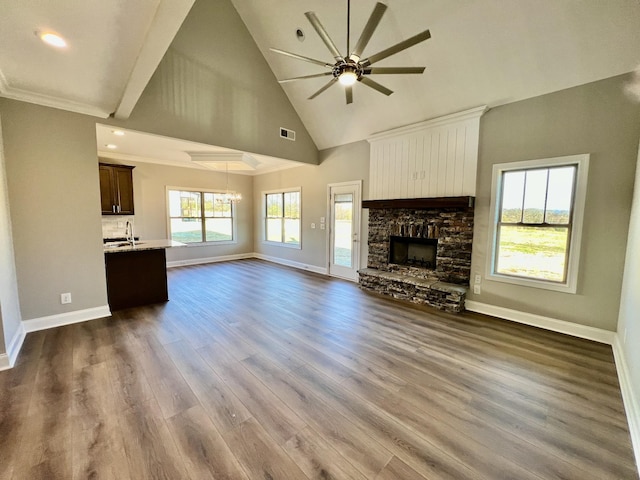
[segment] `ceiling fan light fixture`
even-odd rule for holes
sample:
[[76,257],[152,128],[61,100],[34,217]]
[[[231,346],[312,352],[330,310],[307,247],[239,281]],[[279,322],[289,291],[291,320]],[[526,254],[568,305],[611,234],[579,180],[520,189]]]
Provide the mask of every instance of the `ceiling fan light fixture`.
[[[330,69],[324,73],[314,74],[279,80],[281,84],[293,81],[328,76],[334,76],[328,82],[307,99],[312,100],[337,82],[345,86],[346,104],[353,103],[353,92],[351,87],[358,82],[387,96],[394,92],[368,77],[375,74],[423,74],[425,67],[370,67],[375,63],[409,48],[430,38],[430,33],[428,29],[362,60],[362,55],[388,7],[383,3],[377,2],[355,46],[351,50],[350,35],[350,14],[351,0],[347,0],[347,43],[346,56],[342,55],[314,12],[310,11],[304,14],[335,60],[335,63],[327,62],[285,51],[273,48],[270,49],[276,53],[308,62]],[[302,29],[298,29],[297,34],[299,40],[303,39],[300,35]]]
[[345,70],[340,74],[338,78],[340,83],[345,86],[350,86],[354,84],[358,80],[358,76],[356,72],[352,70]]

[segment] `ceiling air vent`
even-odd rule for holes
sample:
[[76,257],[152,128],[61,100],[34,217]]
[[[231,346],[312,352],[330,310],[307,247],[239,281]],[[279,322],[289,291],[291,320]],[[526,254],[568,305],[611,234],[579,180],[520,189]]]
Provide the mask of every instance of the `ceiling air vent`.
[[295,141],[295,131],[280,127],[279,132],[280,130],[280,137],[283,138],[293,141]]

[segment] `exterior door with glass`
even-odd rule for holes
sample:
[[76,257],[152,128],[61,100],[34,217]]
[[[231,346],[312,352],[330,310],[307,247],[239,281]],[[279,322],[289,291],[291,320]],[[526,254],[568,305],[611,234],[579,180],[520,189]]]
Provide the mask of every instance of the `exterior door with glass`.
[[354,281],[358,281],[358,275],[360,252],[360,241],[361,181],[329,185],[329,271],[330,275]]

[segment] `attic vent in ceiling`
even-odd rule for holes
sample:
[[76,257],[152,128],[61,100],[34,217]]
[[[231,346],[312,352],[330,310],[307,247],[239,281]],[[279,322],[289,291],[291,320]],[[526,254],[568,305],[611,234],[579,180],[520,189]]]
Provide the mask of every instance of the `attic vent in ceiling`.
[[280,137],[283,138],[293,141],[295,141],[295,131],[280,127],[279,132],[280,130]]

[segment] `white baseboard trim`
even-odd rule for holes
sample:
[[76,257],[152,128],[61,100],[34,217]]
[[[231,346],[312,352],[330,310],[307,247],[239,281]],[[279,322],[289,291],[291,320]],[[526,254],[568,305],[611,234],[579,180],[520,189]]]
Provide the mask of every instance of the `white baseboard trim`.
[[259,253],[246,253],[244,254],[237,254],[212,257],[207,257],[167,262],[167,268],[196,265],[229,261],[254,258],[263,260],[282,265],[326,275],[328,274],[328,270],[325,268],[306,264],[273,256],[266,255]]
[[111,312],[108,305],[88,309],[80,310],[59,314],[27,320],[23,320],[22,324],[26,333],[38,331],[90,320],[111,316]]
[[[23,343],[26,336],[26,332],[23,324],[21,323],[18,328],[10,342],[7,349],[8,365],[9,366],[5,368],[12,368],[15,364],[19,353]],[[0,370],[2,370],[2,366],[0,364]]]
[[11,364],[10,363],[8,354],[4,353],[3,353],[1,354],[0,355],[0,371],[6,370],[12,368]]
[[259,259],[282,265],[291,267],[316,273],[326,275],[328,274],[327,268],[320,267],[301,263],[294,261],[266,255],[259,253],[254,253],[253,258]]
[[540,328],[602,343],[612,345],[615,337],[615,332],[556,319],[529,313],[469,300],[465,300],[465,308],[470,311],[484,314]]
[[613,342],[613,350],[617,372],[624,404],[637,466],[640,474],[640,405],[639,400],[634,391],[622,344],[619,335],[616,335]]
[[212,257],[207,257],[192,259],[173,261],[167,261],[167,268],[171,268],[183,266],[197,265],[204,264],[222,262],[228,261],[245,259],[254,258],[255,253],[247,253],[243,254],[237,254],[227,255]]

